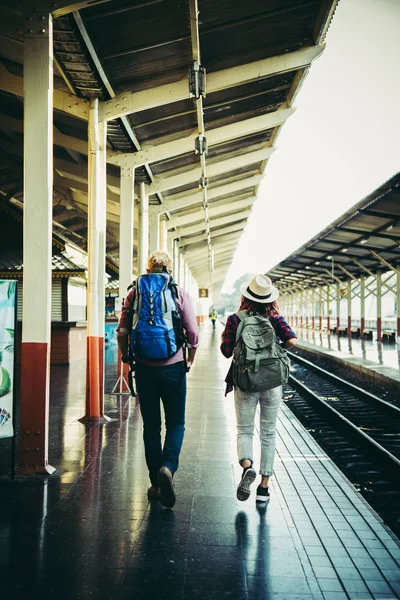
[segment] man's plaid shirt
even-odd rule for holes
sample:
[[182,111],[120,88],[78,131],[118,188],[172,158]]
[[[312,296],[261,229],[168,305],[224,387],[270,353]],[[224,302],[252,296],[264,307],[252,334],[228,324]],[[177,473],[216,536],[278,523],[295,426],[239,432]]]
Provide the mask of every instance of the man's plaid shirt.
[[[240,321],[236,314],[232,314],[227,318],[226,325],[221,337],[221,344],[220,348],[223,355],[227,358],[231,357],[233,354],[235,345],[237,329]],[[296,335],[282,315],[274,315],[270,317],[271,326],[272,325],[279,340],[280,340],[284,343],[288,341],[289,339],[298,337]],[[225,395],[233,390],[232,368],[232,364],[225,380],[227,384]]]

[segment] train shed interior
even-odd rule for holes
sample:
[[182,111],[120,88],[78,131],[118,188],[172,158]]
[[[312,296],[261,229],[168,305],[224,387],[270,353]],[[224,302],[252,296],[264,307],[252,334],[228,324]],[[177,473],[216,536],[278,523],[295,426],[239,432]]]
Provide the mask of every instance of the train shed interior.
[[[282,128],[295,110],[295,99],[313,63],[322,53],[339,0],[81,0],[0,0],[0,291],[17,289],[13,390],[14,436],[2,438],[1,429],[10,416],[2,407],[6,394],[0,393],[0,593],[2,600],[43,599],[240,600],[394,600],[400,597],[400,495],[394,484],[400,470],[399,457],[375,443],[376,456],[339,438],[337,446],[349,464],[357,453],[368,474],[367,493],[377,484],[383,514],[366,502],[367,495],[316,440],[314,425],[305,424],[288,408],[296,393],[293,376],[286,387],[277,429],[277,458],[268,508],[256,508],[253,493],[247,502],[237,502],[235,489],[242,475],[236,454],[236,425],[232,395],[224,396],[224,381],[229,365],[219,351],[222,322],[213,330],[208,322],[209,308],[218,297]],[[322,346],[322,338],[370,343],[397,352],[400,339],[400,174],[396,175],[267,272],[279,289],[281,310],[299,335],[299,347]],[[116,343],[115,322],[106,324],[105,297],[117,293],[120,306],[132,281],[145,270],[148,253],[161,248],[173,257],[175,280],[194,297],[202,340],[189,379],[185,441],[175,481],[178,499],[173,511],[147,499],[148,482],[139,401],[122,386],[127,373]],[[399,409],[392,402],[389,434],[378,432],[395,447]],[[396,366],[386,374],[395,390],[399,380]],[[0,352],[1,385],[7,351]],[[388,298],[394,307],[388,317],[384,304]],[[260,453],[259,431],[255,433],[256,455]],[[390,526],[383,518],[390,511]]]

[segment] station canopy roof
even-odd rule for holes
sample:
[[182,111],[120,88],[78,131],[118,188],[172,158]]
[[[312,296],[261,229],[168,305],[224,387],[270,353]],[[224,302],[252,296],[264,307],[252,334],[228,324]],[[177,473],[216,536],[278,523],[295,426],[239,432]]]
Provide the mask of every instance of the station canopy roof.
[[359,277],[374,275],[378,272],[399,269],[400,261],[400,171],[377,189],[352,207],[322,231],[312,238],[304,245],[267,272],[267,274],[281,291],[288,293]]
[[[54,21],[54,228],[85,250],[87,235],[87,122],[90,98],[97,97],[101,100],[101,115],[108,120],[107,187],[107,256],[118,263],[120,166],[135,167],[135,183],[146,182],[151,206],[159,206],[171,237],[176,238],[188,264],[200,287],[208,287],[210,280],[208,251],[211,243],[214,259],[213,286],[221,285],[255,200],[260,180],[281,128],[293,111],[292,104],[313,60],[323,52],[325,35],[339,0],[198,0],[198,21],[195,0],[109,0],[53,3],[43,0],[20,2],[0,0],[0,189],[5,203],[23,202],[23,22],[22,5],[34,13],[52,6]],[[200,54],[200,63],[206,68],[206,96],[203,100],[203,118],[208,147],[207,165],[208,224],[199,182],[202,173],[199,155],[193,151],[200,127],[196,101],[189,93],[188,71]]]

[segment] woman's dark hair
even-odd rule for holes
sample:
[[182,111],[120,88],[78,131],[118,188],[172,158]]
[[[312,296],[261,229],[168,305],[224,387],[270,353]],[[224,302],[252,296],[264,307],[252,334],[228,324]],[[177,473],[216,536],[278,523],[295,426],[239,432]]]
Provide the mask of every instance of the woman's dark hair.
[[279,315],[279,307],[276,301],[268,303],[261,303],[255,302],[243,296],[242,295],[239,311],[246,310],[250,313],[257,313],[263,316],[269,317],[273,315]]

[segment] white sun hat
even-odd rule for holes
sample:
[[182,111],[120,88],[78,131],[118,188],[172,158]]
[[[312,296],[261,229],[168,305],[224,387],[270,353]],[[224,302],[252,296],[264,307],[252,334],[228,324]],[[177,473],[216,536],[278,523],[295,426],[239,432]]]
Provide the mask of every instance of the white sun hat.
[[243,296],[255,302],[262,303],[269,303],[275,301],[279,296],[279,291],[272,283],[270,278],[262,274],[257,274],[249,284],[244,284],[239,288]]

